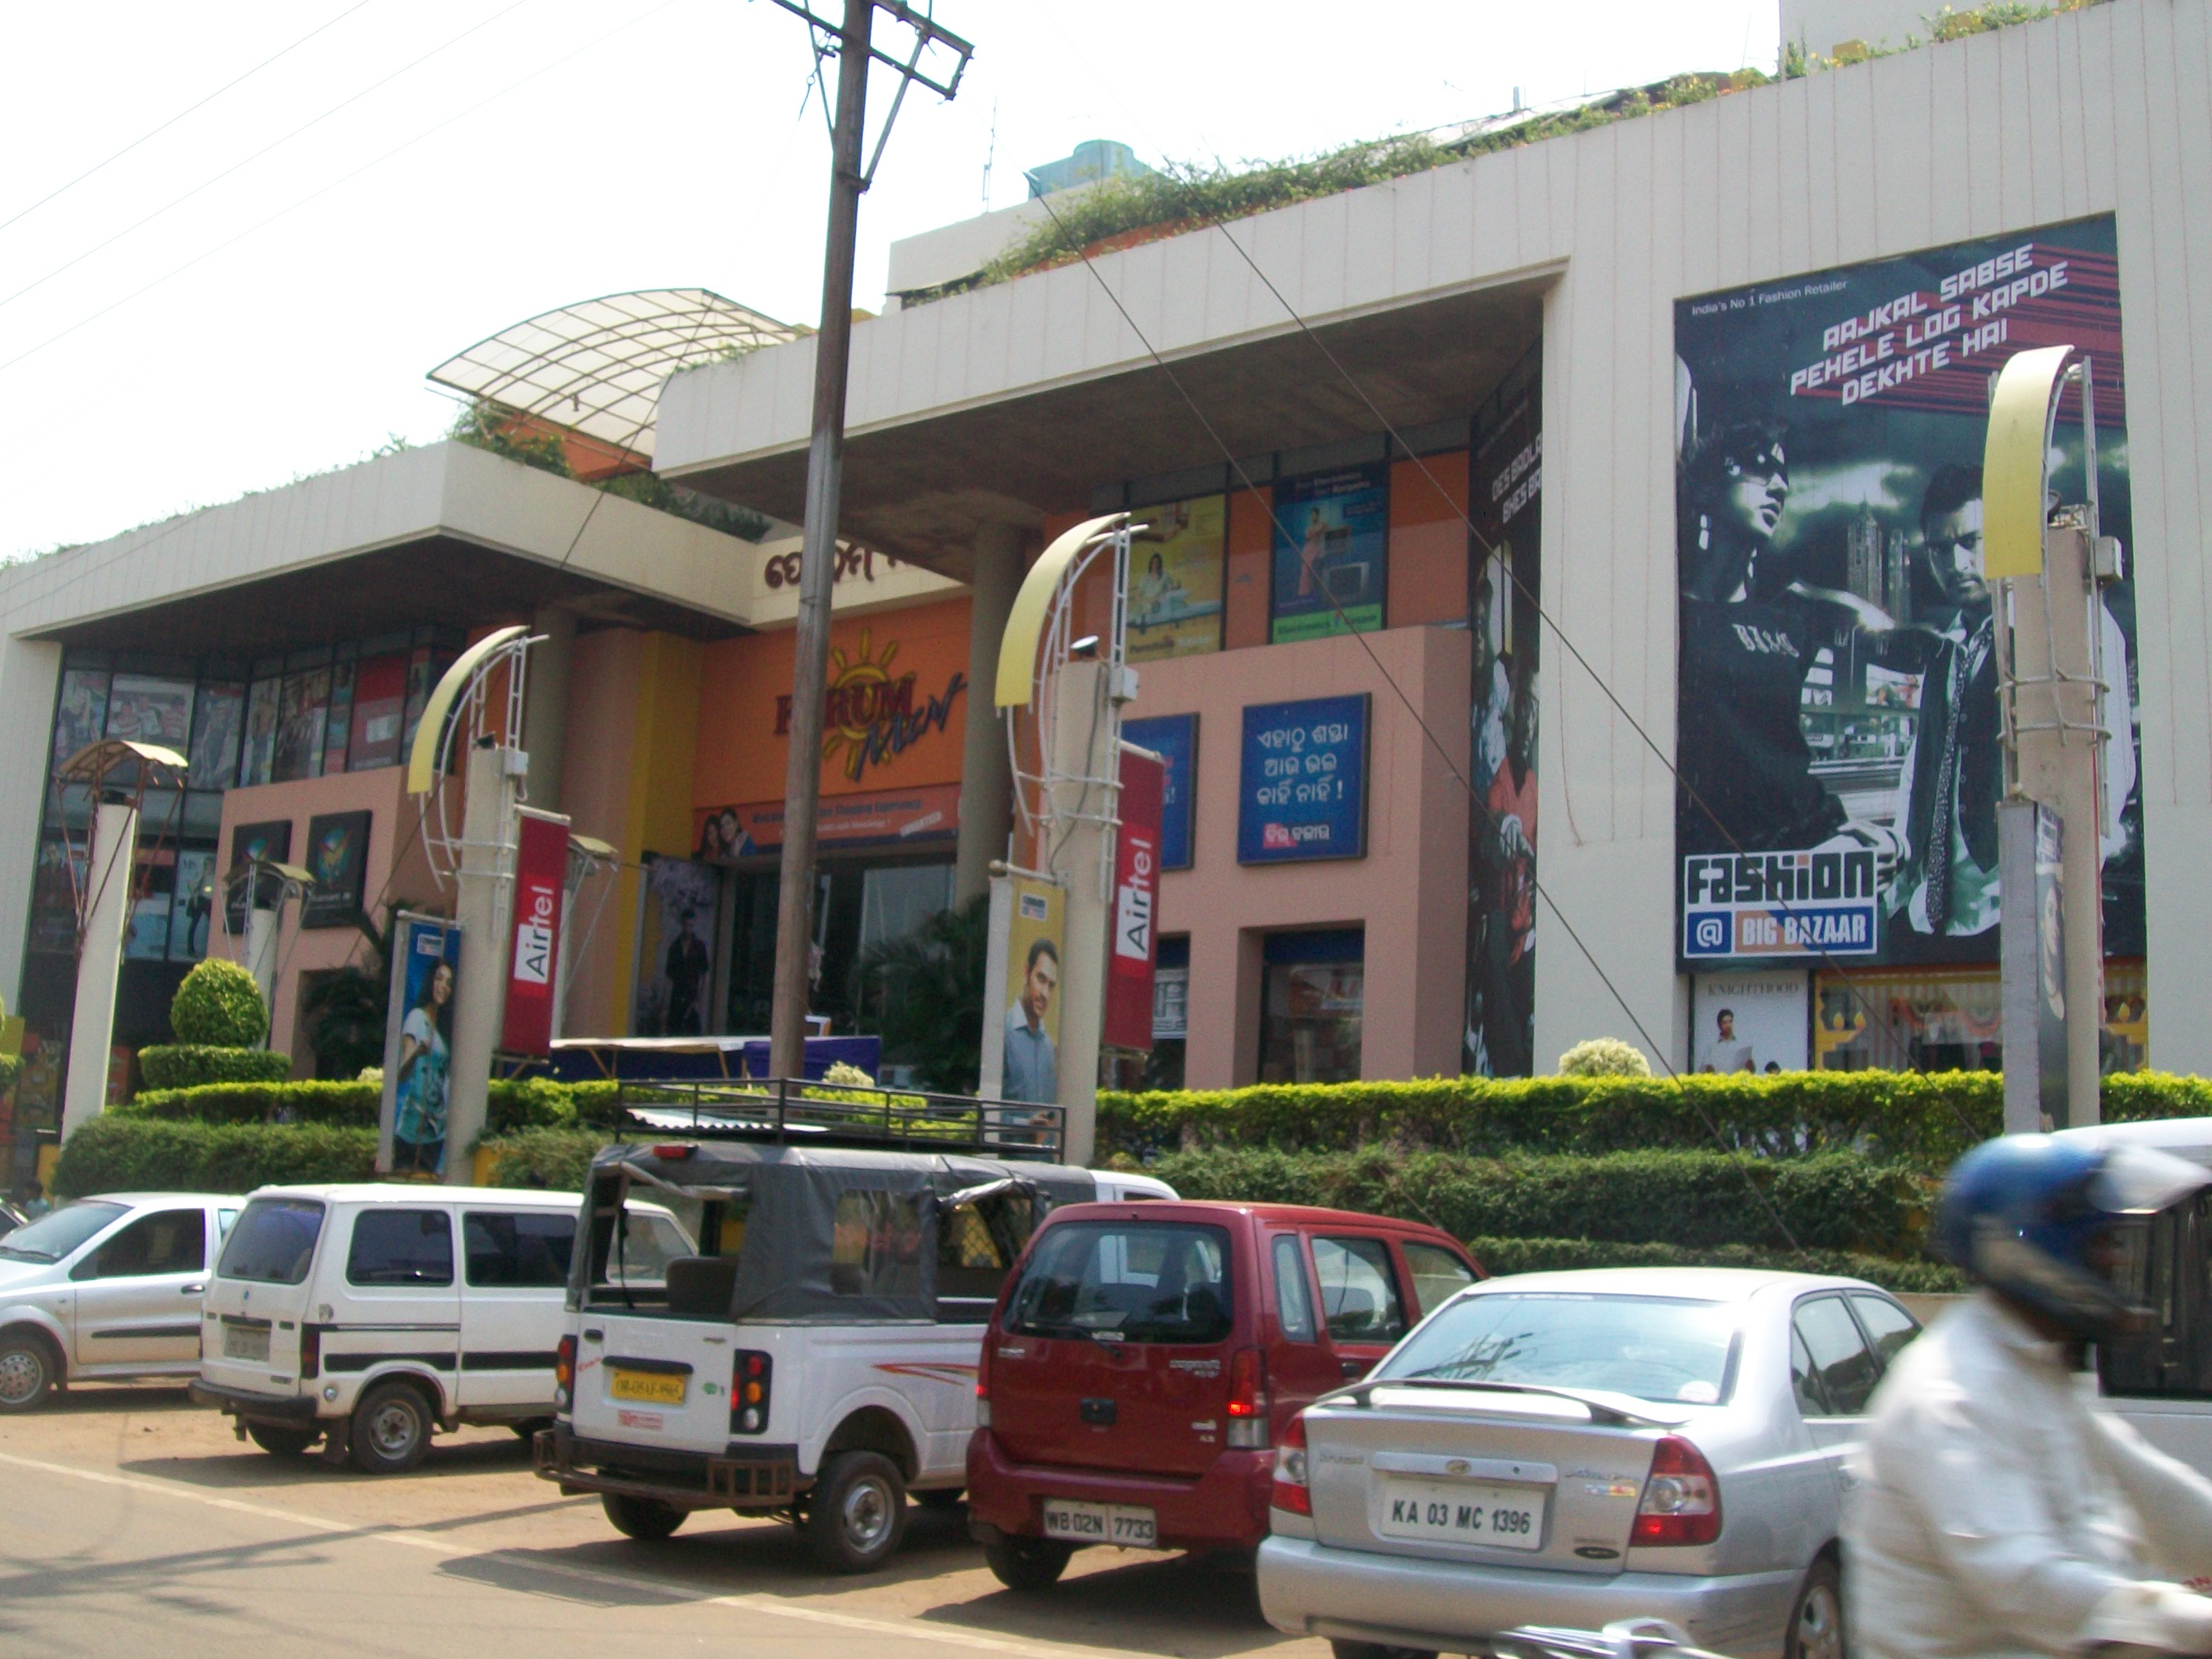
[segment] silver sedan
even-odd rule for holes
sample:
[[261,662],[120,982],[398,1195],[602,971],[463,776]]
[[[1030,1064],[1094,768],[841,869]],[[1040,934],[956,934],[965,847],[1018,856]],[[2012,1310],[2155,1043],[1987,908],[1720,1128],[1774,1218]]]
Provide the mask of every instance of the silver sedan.
[[1298,1419],[1279,1452],[1269,1537],[1258,1559],[1261,1604],[1278,1630],[1331,1638],[1339,1659],[1480,1650],[1492,1635],[1522,1624],[1596,1627],[1620,1619],[1660,1617],[1684,1628],[1698,1644],[1745,1659],[1844,1659],[1838,1531],[1846,1452],[1860,1434],[1868,1399],[1889,1360],[1919,1329],[1899,1303],[1862,1280],[1781,1273],[1656,1267],[1528,1274],[1486,1280],[1449,1301],[1407,1337],[1364,1382],[1322,1399]]

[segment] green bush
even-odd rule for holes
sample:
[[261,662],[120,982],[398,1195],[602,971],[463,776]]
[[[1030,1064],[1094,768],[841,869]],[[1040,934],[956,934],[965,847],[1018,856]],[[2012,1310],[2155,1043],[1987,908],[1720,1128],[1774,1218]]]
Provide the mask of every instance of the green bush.
[[144,1091],[128,1104],[110,1109],[108,1115],[216,1124],[289,1123],[374,1127],[378,1121],[380,1091],[376,1085],[318,1080],[287,1081],[274,1083],[215,1083],[187,1088]]
[[80,1127],[65,1141],[52,1182],[58,1194],[72,1197],[111,1191],[198,1191],[243,1194],[262,1185],[373,1180],[377,1137],[374,1129],[330,1125],[216,1124],[168,1121],[108,1112]]
[[289,1077],[290,1056],[264,1049],[179,1043],[149,1046],[138,1050],[138,1060],[148,1090],[167,1091],[221,1084],[278,1084]]
[[1574,1044],[1560,1056],[1557,1069],[1560,1075],[1585,1078],[1613,1077],[1648,1078],[1653,1074],[1649,1060],[1635,1045],[1616,1038],[1592,1038]]
[[246,1048],[258,1047],[268,1031],[268,1014],[253,975],[237,964],[211,956],[199,963],[185,976],[173,999],[169,1015],[172,1027],[179,1044]]
[[492,1144],[498,1159],[489,1178],[494,1186],[582,1192],[593,1156],[611,1139],[606,1135],[585,1130],[543,1128],[526,1130]]
[[1215,1149],[1165,1156],[1148,1169],[1185,1197],[1316,1205],[1426,1222],[1459,1237],[1577,1237],[1614,1243],[1665,1243],[1699,1249],[1724,1245],[1838,1249],[1889,1255],[1910,1254],[1923,1230],[1929,1183],[1902,1167],[1844,1151],[1784,1160],[1717,1152],[1644,1150],[1594,1157],[1521,1155],[1500,1159],[1371,1147],[1352,1152],[1290,1152],[1263,1149]]
[[1963,1276],[1954,1268],[1934,1262],[1832,1251],[1778,1252],[1735,1245],[1694,1249],[1664,1243],[1621,1243],[1579,1239],[1480,1237],[1466,1240],[1469,1250],[1492,1275],[1613,1267],[1705,1266],[1773,1269],[1840,1274],[1865,1279],[1891,1291],[1915,1294],[1957,1294],[1967,1288]]
[[0,1093],[3,1093],[13,1085],[21,1071],[24,1062],[21,1054],[0,1054]]

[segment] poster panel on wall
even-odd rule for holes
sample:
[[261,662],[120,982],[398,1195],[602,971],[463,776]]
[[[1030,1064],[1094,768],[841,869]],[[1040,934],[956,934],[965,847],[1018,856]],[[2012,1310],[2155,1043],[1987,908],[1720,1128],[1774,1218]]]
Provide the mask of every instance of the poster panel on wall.
[[1477,414],[1472,447],[1468,617],[1471,639],[1469,870],[1466,997],[1461,1066],[1468,1075],[1529,1076],[1534,1071],[1538,799],[1537,751],[1540,627],[1534,597],[1540,587],[1541,482],[1540,357],[1531,350]]
[[1365,850],[1369,696],[1361,694],[1248,707],[1243,711],[1238,826],[1238,861],[1245,865],[1363,857]]
[[1765,1073],[1802,1071],[1809,1066],[1810,975],[1805,969],[1782,968],[1752,971],[1726,971],[1692,977],[1691,1066],[1698,1073]]
[[272,678],[253,682],[249,690],[239,773],[240,787],[253,787],[270,782],[279,718],[280,681]]
[[1121,728],[1125,741],[1161,755],[1165,766],[1160,837],[1160,868],[1164,871],[1186,871],[1193,866],[1194,846],[1195,762],[1200,715],[1194,713],[1125,720]]
[[171,962],[191,963],[202,959],[207,953],[215,897],[212,884],[216,860],[212,851],[183,851],[178,854],[167,945],[167,957]]
[[1283,481],[1274,483],[1271,641],[1281,642],[1382,628],[1386,584],[1389,466],[1379,463]]
[[169,893],[149,894],[132,901],[127,923],[124,953],[126,960],[163,961],[167,953],[172,896]]
[[356,665],[349,661],[337,664],[331,670],[331,690],[324,728],[321,772],[325,775],[338,774],[347,770],[347,755],[356,677]]
[[408,686],[408,659],[404,653],[393,653],[366,659],[356,665],[347,761],[348,770],[360,771],[398,764]]
[[192,682],[118,673],[112,678],[105,734],[112,738],[161,746],[180,753],[188,748],[194,690]]
[[716,1024],[708,1005],[720,872],[710,863],[661,857],[647,865],[644,881],[631,1034],[642,1036],[690,1036],[708,1034]]
[[319,775],[331,687],[331,672],[326,666],[288,677],[283,683],[270,780],[287,782]]
[[562,896],[567,878],[569,820],[565,817],[520,808],[513,935],[501,1050],[512,1054],[545,1054],[550,1051],[558,973]]
[[[231,836],[231,855],[226,871],[233,875],[251,862],[283,862],[290,860],[292,823],[289,818],[234,826]],[[226,879],[226,929],[233,938],[243,938],[246,921],[247,882]],[[255,884],[254,902],[258,908],[273,908],[278,902],[282,880],[272,873],[264,873]]]
[[197,700],[195,728],[188,757],[187,782],[196,789],[228,789],[235,781],[246,689],[243,684],[213,684],[202,687]]
[[1115,831],[1111,945],[1109,952],[1103,1042],[1109,1047],[1145,1053],[1152,1048],[1157,913],[1161,856],[1161,819],[1164,777],[1164,763],[1156,756],[1124,741],[1119,758],[1118,827]]
[[372,819],[368,810],[317,816],[310,819],[304,864],[313,882],[301,904],[300,925],[308,929],[350,926],[362,914]]
[[105,671],[72,669],[64,672],[57,708],[52,765],[56,770],[86,745],[99,741],[104,733],[106,717],[109,676]]
[[[1983,579],[1981,473],[1990,377],[2018,350],[2066,342],[2094,366],[2103,530],[2132,542],[2118,257],[2109,216],[1679,301],[1675,310],[1680,674],[1677,897],[1681,956],[1692,965],[1761,957],[1831,958],[1847,964],[1992,962],[1999,912],[1996,811],[2002,787],[1991,599]],[[2135,587],[2124,580],[2103,588],[2100,620],[2107,670],[2108,805],[2100,836],[2107,947],[2117,957],[2143,952],[2142,802],[2134,697]],[[2054,431],[2054,483],[2067,501],[2083,497],[2081,429],[2070,404]]]
[[1009,878],[1010,903],[1004,978],[998,988],[998,1002],[986,1007],[986,1018],[1000,1020],[1002,1060],[1000,1099],[1042,1104],[1058,1103],[1057,1060],[1060,1027],[1060,966],[1065,935],[1064,894],[1059,886],[1024,875]]
[[[873,845],[925,847],[957,838],[959,785],[951,784],[822,797],[817,810],[817,843],[850,848]],[[723,860],[779,852],[783,842],[784,802],[779,800],[702,808],[695,811],[696,844],[700,860]]]
[[1213,495],[1187,501],[1152,504],[1133,511],[1132,519],[1147,526],[1132,543],[1126,653],[1130,661],[1141,661],[1216,651],[1220,647],[1224,599],[1227,498]]
[[445,1170],[453,998],[460,963],[461,930],[455,921],[401,910],[394,917],[392,969],[380,1115],[379,1173],[438,1176]]

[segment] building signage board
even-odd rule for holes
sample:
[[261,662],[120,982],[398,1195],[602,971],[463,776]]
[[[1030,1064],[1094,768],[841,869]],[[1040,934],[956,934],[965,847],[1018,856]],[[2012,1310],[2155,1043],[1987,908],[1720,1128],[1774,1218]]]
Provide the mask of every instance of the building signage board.
[[300,925],[308,929],[351,926],[362,915],[373,815],[368,810],[315,816],[309,822],[305,864],[313,882],[301,904]]
[[1146,526],[1132,545],[1130,587],[1127,616],[1127,656],[1134,662],[1218,651],[1223,626],[1227,498],[1215,495],[1188,501],[1158,503],[1133,510],[1132,519]]
[[[284,862],[291,858],[292,821],[288,818],[236,825],[232,831],[225,910],[227,932],[234,938],[242,938],[246,930],[248,883],[234,878],[245,866],[255,862]],[[272,873],[264,873],[254,884],[253,902],[258,908],[273,908],[279,902],[282,879]]]
[[550,1054],[558,968],[562,903],[568,868],[568,820],[562,816],[520,809],[514,908],[514,931],[501,1048],[503,1052],[540,1055]]
[[1057,1104],[1057,1072],[1060,1018],[1060,964],[1065,937],[1065,894],[1058,885],[1027,874],[993,878],[991,904],[993,935],[986,975],[986,1036],[981,1067],[983,1097],[1041,1104]]
[[1158,757],[1124,743],[1119,758],[1120,788],[1115,834],[1111,945],[1109,951],[1103,1042],[1108,1047],[1145,1052],[1152,1048],[1157,913],[1160,871],[1164,767]]
[[455,921],[400,910],[394,918],[391,981],[380,1105],[377,1171],[436,1177],[445,1168],[453,1009],[460,959],[461,930]]
[[[1899,965],[1994,963],[2000,913],[1996,811],[2002,789],[1991,599],[1983,574],[1981,476],[1990,377],[2020,349],[2066,342],[2091,360],[2097,393],[2103,529],[2133,551],[2115,223],[2108,216],[1678,301],[1675,313],[1680,678],[1675,887],[1680,957],[1688,966],[1778,958]],[[2100,826],[2107,946],[2115,957],[2143,953],[2142,830],[2135,708],[2135,588],[2126,580],[2101,590],[2109,809]],[[2052,482],[2068,501],[2084,498],[2082,431],[2070,402],[2053,431]]]
[[[823,846],[927,846],[957,838],[959,786],[951,784],[822,798],[818,808],[817,842]],[[698,810],[695,814],[698,856],[712,861],[776,853],[783,843],[784,802],[776,800]]]
[[1279,482],[1273,486],[1272,643],[1378,629],[1382,626],[1388,544],[1388,464],[1379,463]]
[[1238,823],[1238,862],[1263,864],[1364,857],[1365,850],[1370,698],[1362,693],[1298,702],[1249,706],[1243,710]]
[[1765,1073],[1801,1071],[1808,1067],[1809,976],[1803,968],[1700,974],[1692,980],[1691,1051],[1692,1069],[1700,1073]]
[[1165,764],[1160,836],[1160,868],[1164,871],[1184,871],[1193,867],[1194,848],[1195,763],[1200,716],[1194,713],[1124,720],[1122,732],[1125,741],[1160,754]]

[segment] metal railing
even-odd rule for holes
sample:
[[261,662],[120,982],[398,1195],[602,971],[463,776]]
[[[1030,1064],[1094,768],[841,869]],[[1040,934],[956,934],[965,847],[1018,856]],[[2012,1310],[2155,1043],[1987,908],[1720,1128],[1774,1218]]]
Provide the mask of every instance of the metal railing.
[[622,1079],[617,1083],[616,1106],[625,1126],[709,1139],[757,1140],[775,1144],[882,1148],[940,1152],[958,1152],[1003,1159],[1060,1163],[1066,1146],[1066,1111],[1058,1106],[991,1101],[917,1091],[855,1086],[781,1078],[771,1079]]

